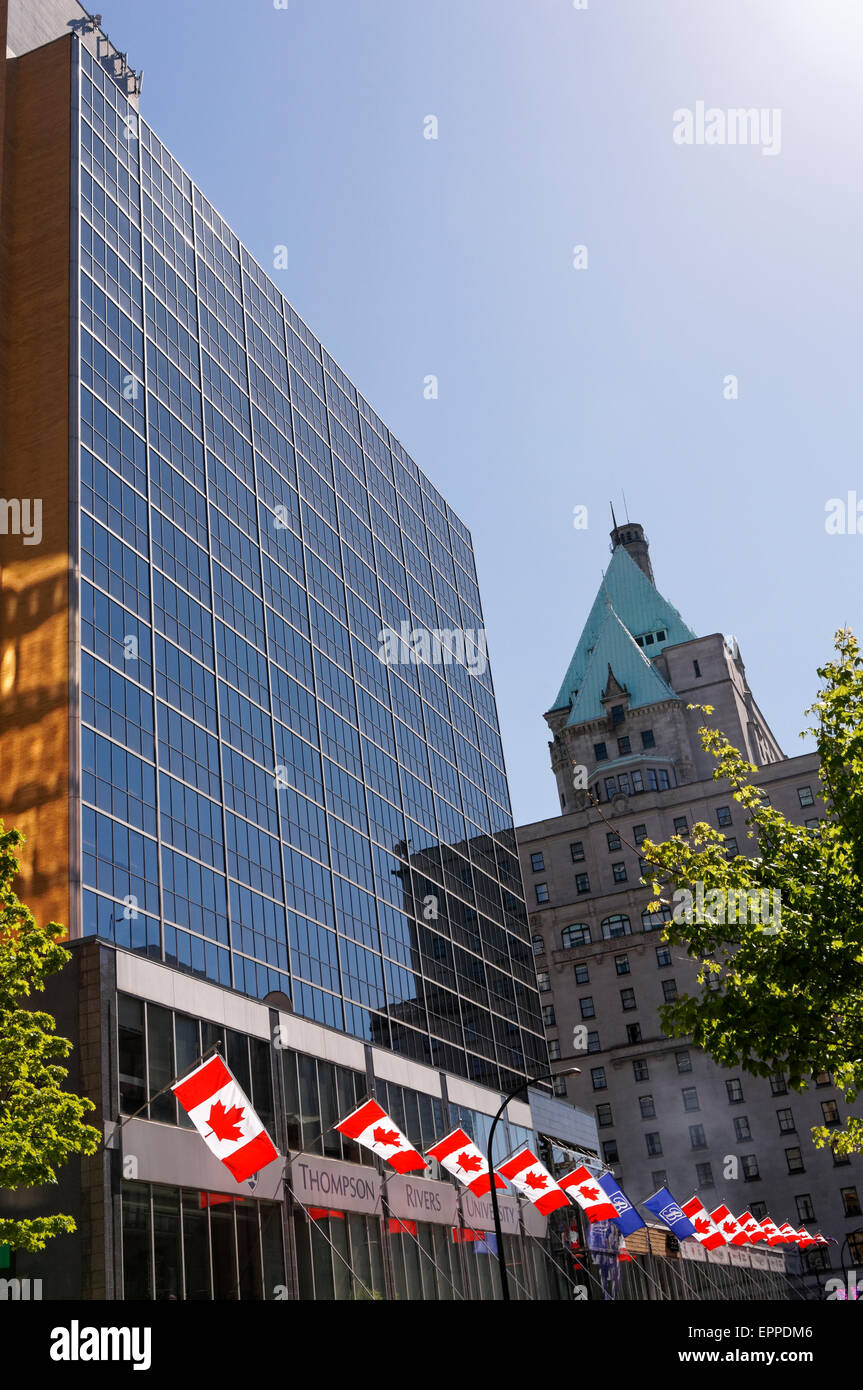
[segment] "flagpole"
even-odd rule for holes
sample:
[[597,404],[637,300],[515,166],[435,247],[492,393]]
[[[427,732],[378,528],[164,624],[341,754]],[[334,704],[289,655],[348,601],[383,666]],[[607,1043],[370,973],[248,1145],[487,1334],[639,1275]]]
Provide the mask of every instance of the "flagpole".
[[[639,1262],[639,1253],[626,1247],[633,1263],[645,1278],[658,1292],[662,1301],[668,1301],[668,1295],[658,1280],[654,1279],[649,1272],[646,1263],[643,1267]],[[652,1256],[648,1234],[647,1240],[648,1248],[644,1253],[648,1261]],[[647,1232],[650,1228],[645,1223],[644,1228]]]
[[351,1277],[370,1297],[374,1302],[375,1296],[373,1291],[368,1288],[329,1237],[320,1222],[311,1216],[307,1208],[303,1206],[293,1189],[285,1176],[284,1181],[286,1186],[311,1225],[315,1226],[331,1248],[345,1266]]
[[103,1146],[107,1147],[109,1139],[113,1141],[122,1129],[131,1119],[135,1118],[150,1106],[153,1101],[170,1089],[181,1079],[213,1053],[221,1051],[221,1041],[217,1041],[203,1053],[198,1056],[183,1072],[176,1075],[164,1086],[147,1100],[134,1112],[121,1121],[118,1115],[115,1127],[109,1136],[104,1137],[102,1141]]
[[[414,1241],[421,1253],[425,1255],[445,1281],[453,1290],[460,1299],[464,1300],[465,1296],[449,1278],[430,1253],[424,1249],[421,1243],[405,1225],[402,1218],[395,1217],[390,1219],[398,1221],[402,1228],[402,1233],[406,1234]],[[384,1186],[392,1174],[384,1172],[381,1177]]]
[[[682,1271],[676,1268],[678,1261],[669,1258],[669,1265],[682,1285],[689,1301],[713,1301],[704,1299],[697,1292],[693,1292]],[[679,1262],[681,1264],[685,1263],[681,1254]]]
[[[538,1237],[525,1230],[525,1233],[531,1241],[535,1243],[557,1271],[577,1290],[580,1286],[557,1262]],[[604,1285],[595,1277],[585,1265],[580,1265],[581,1270],[594,1285],[605,1295]]]
[[[803,1301],[807,1301],[802,1294],[797,1293],[795,1290],[783,1268],[782,1275],[783,1278],[788,1285],[791,1292]],[[747,1274],[753,1284],[755,1284],[756,1290],[758,1286],[756,1282],[749,1273],[747,1269]],[[784,1263],[784,1256],[783,1261]]]
[[[633,1262],[640,1271],[644,1277],[659,1293],[661,1301],[669,1301],[669,1296],[662,1286],[661,1282],[653,1277],[649,1272],[646,1263],[643,1267],[639,1262],[639,1253],[634,1251],[629,1251]],[[646,1260],[653,1258],[653,1254],[649,1248],[649,1237],[648,1239],[648,1250],[644,1252]]]
[[[528,1301],[535,1301],[530,1292],[515,1275],[510,1272],[510,1276],[514,1284],[525,1294]],[[503,1269],[502,1254],[502,1248],[498,1245],[498,1254],[491,1250],[486,1240],[486,1247],[487,1251],[498,1264],[501,1270]],[[484,1237],[490,1235],[490,1232],[483,1232]],[[462,1229],[473,1229],[468,1227]]]
[[487,1160],[491,1181],[491,1194],[495,1233],[500,1257],[499,1266],[501,1297],[503,1301],[510,1301],[507,1270],[504,1256],[503,1235],[501,1223],[493,1156],[493,1141],[496,1128],[510,1102],[532,1085],[561,1076],[580,1074],[580,1067],[570,1067],[556,1073],[548,1072],[532,1078],[526,1078],[515,1088],[507,1094],[492,1121],[487,1144]]
[[[705,1248],[705,1260],[702,1262],[696,1262],[699,1266],[707,1282],[717,1293],[723,1300],[726,1296],[726,1292],[723,1289],[720,1284],[716,1283],[706,1272],[706,1268],[702,1269],[702,1264],[706,1267],[710,1268],[709,1251]],[[708,1300],[712,1302],[717,1300]]]
[[398,1222],[402,1228],[402,1232],[397,1232],[396,1234],[402,1233],[406,1234],[412,1239],[419,1249],[421,1253],[426,1256],[444,1280],[452,1289],[459,1299],[466,1300],[466,1295],[460,1291],[439,1265],[431,1254],[425,1250],[421,1243],[405,1225],[401,1218],[389,1218]]

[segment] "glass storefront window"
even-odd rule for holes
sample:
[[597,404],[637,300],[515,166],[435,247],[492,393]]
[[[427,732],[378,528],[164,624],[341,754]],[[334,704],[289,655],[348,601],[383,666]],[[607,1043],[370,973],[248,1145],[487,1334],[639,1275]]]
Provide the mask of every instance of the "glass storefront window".
[[225,1194],[125,1181],[122,1196],[123,1299],[130,1300],[200,1301],[214,1299],[222,1301],[272,1299],[286,1282],[279,1202],[238,1201]]

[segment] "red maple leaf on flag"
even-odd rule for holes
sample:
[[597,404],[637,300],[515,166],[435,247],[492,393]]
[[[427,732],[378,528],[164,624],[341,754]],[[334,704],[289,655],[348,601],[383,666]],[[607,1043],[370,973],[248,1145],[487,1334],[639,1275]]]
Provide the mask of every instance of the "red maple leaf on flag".
[[710,1230],[710,1224],[704,1217],[697,1217],[694,1223],[695,1229],[702,1234],[708,1234]]
[[597,1188],[584,1184],[577,1189],[587,1200],[594,1201],[599,1198],[599,1192]]
[[397,1131],[389,1131],[382,1128],[378,1127],[373,1130],[373,1141],[389,1147],[397,1148],[401,1146],[401,1140]]
[[728,1221],[724,1223],[722,1228],[726,1233],[733,1234],[735,1230],[735,1223],[732,1221]]
[[536,1190],[541,1190],[547,1185],[547,1177],[540,1175],[529,1172],[525,1179],[525,1185],[530,1188]]
[[471,1155],[465,1152],[459,1155],[457,1159],[457,1166],[467,1172],[475,1172],[482,1167],[482,1158],[478,1155]]
[[221,1101],[216,1101],[211,1107],[207,1122],[216,1138],[220,1140],[236,1141],[244,1137],[240,1124],[242,1120],[244,1107],[233,1106],[226,1110]]

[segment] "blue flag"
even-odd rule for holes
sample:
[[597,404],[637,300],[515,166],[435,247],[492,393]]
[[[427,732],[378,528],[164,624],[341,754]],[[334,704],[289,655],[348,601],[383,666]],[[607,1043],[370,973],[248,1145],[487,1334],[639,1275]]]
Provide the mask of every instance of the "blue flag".
[[680,1241],[695,1234],[695,1229],[693,1225],[685,1215],[667,1187],[662,1187],[655,1193],[641,1203],[650,1210],[673,1231]]
[[599,1178],[598,1182],[617,1210],[618,1215],[615,1219],[623,1235],[628,1235],[646,1224],[638,1212],[615,1181],[612,1175],[608,1172]]

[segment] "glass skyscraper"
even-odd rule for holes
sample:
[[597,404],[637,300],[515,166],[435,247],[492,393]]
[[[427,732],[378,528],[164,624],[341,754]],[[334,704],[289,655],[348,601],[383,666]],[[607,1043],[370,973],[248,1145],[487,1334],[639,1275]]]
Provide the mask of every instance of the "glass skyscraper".
[[490,672],[444,648],[436,665],[417,658],[418,640],[390,664],[382,650],[387,632],[481,633],[483,619],[469,532],[86,48],[80,47],[80,613],[82,930],[258,998],[282,990],[299,1014],[461,1075],[499,1087],[544,1065],[546,1056]]

